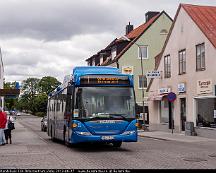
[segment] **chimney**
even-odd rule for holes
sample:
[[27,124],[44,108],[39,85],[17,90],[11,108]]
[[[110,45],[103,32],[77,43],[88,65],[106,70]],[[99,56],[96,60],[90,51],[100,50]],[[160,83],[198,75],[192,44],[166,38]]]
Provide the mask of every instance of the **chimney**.
[[145,14],[146,22],[147,22],[153,17],[159,14],[160,12],[153,11],[149,11]]
[[133,29],[133,25],[130,24],[130,21],[128,25],[126,25],[126,35],[132,31]]

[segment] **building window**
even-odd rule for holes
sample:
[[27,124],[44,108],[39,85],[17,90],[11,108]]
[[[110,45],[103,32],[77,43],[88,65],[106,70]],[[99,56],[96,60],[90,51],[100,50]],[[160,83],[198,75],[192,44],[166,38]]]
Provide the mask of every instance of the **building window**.
[[170,55],[168,55],[164,57],[164,77],[166,78],[170,78],[171,76],[171,62]]
[[114,57],[116,57],[117,53],[116,50],[117,52],[116,48],[113,48],[111,51],[111,57],[113,61]]
[[95,58],[92,58],[92,66],[95,66]]
[[178,53],[179,59],[179,74],[182,75],[180,74],[185,74],[186,72],[186,50],[185,49],[178,52],[180,53]]
[[142,76],[143,75],[139,75],[139,82],[138,87],[139,89],[146,88],[147,88],[147,84],[148,84],[147,80],[146,75]]
[[148,46],[139,46],[138,49],[138,57],[140,60],[142,55],[142,59],[148,59]]
[[196,45],[196,70],[199,71],[205,70],[205,45],[203,42],[202,44]]

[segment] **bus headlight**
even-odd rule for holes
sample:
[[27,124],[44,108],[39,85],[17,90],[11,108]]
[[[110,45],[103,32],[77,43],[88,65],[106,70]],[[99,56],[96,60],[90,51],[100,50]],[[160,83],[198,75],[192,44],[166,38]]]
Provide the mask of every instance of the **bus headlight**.
[[76,131],[77,134],[85,136],[88,136],[93,135],[89,132],[82,132]]
[[121,134],[125,135],[130,135],[136,133],[136,131],[125,131],[125,132]]

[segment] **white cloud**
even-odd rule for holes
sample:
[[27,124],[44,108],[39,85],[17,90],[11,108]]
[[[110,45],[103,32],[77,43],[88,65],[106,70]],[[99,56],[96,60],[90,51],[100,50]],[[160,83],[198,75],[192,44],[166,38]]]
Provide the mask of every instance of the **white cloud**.
[[2,49],[5,72],[5,77],[6,81],[20,81],[30,77],[41,77],[49,75],[57,78],[62,81],[64,75],[71,73],[74,66],[86,64],[85,60],[107,46],[115,38],[125,34],[125,26],[129,21],[136,27],[145,22],[145,13],[150,10],[157,11],[165,11],[173,18],[180,3],[187,3],[209,5],[216,5],[216,1],[208,0],[157,0],[117,0],[81,0],[77,1],[71,0],[9,0],[5,1],[0,1],[0,45]]

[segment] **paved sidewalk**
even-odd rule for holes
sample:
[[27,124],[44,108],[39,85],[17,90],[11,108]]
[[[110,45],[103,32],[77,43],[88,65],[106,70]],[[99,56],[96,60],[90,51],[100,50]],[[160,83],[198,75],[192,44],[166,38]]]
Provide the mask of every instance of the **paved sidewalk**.
[[172,133],[174,134],[168,132],[156,131],[150,131],[138,130],[138,135],[142,137],[146,137],[156,139],[172,141],[187,142],[196,142],[211,141],[215,141],[216,143],[216,139],[206,138],[198,136],[185,136],[185,134],[181,133]]

